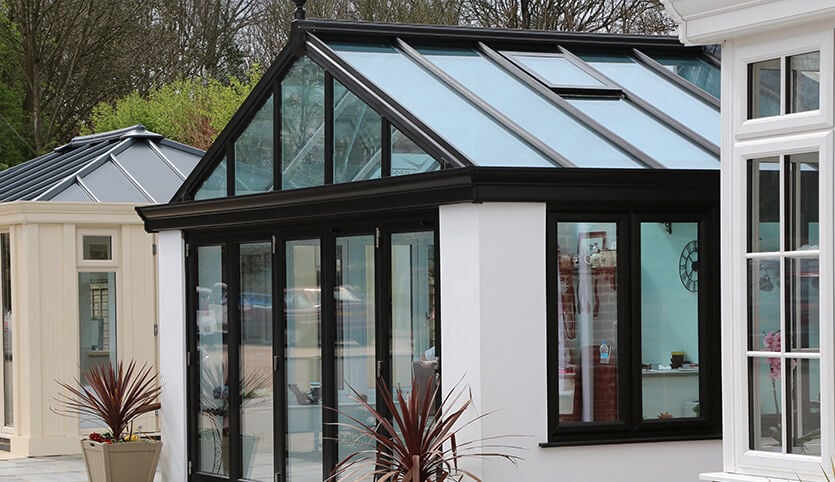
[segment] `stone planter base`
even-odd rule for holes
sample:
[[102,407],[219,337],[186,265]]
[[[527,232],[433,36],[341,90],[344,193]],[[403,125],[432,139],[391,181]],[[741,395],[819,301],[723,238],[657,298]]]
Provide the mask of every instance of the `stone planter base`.
[[163,442],[150,440],[123,443],[105,444],[85,439],[81,443],[88,475],[90,482],[153,482]]

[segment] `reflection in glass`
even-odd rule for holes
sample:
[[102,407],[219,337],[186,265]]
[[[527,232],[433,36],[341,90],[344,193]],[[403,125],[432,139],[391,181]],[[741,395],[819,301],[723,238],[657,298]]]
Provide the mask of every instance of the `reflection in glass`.
[[80,373],[84,376],[92,367],[111,365],[115,368],[118,362],[116,350],[116,277],[114,272],[80,272],[78,276],[78,290],[80,333]]
[[476,51],[459,49],[420,49],[427,58],[479,97],[506,115],[513,121],[580,167],[612,167],[635,168],[639,166],[632,158],[595,133],[529,87],[521,81]]
[[617,392],[617,356],[619,348],[617,330],[618,303],[617,256],[617,224],[613,222],[584,223],[580,222],[559,222],[557,226],[559,287],[560,293],[559,304],[558,362],[559,368],[558,391],[560,422],[614,421],[619,419]]
[[319,239],[288,241],[286,245],[285,301],[286,339],[285,361],[288,387],[287,402],[287,480],[293,482],[317,482],[322,480],[323,473],[322,450],[322,417],[321,390],[322,373],[321,326],[321,255]]
[[111,237],[106,235],[87,235],[82,236],[83,260],[112,260],[112,254]]
[[750,412],[749,421],[750,449],[774,452],[782,452],[783,431],[781,401],[781,378],[782,362],[779,356],[771,358],[749,358],[749,406]]
[[0,233],[0,315],[2,315],[3,372],[4,400],[4,414],[3,426],[14,427],[13,380],[12,324],[13,320],[10,251],[10,233]]
[[435,389],[435,376],[437,368],[437,355],[435,345],[435,277],[434,232],[424,232],[392,234],[391,239],[391,250],[392,344],[391,348],[392,370],[392,380],[390,386],[403,388],[404,393],[412,391],[412,376],[421,390],[419,400],[424,401],[422,394]]
[[281,82],[281,141],[282,189],[292,189],[320,185],[324,184],[324,71],[307,57],[301,57],[290,70]]
[[790,69],[789,87],[790,99],[789,112],[794,113],[820,109],[820,52],[816,51],[804,54],[787,57],[787,63]]
[[258,111],[243,132],[234,143],[235,155],[235,195],[263,192],[271,190],[273,185],[273,157],[274,151],[273,144],[273,98],[271,95]]
[[227,277],[224,260],[226,254],[223,246],[200,246],[197,250],[198,261],[196,294],[197,298],[197,353],[199,380],[197,431],[198,455],[197,470],[204,473],[229,475],[229,412],[228,355],[226,337],[228,312]]
[[[748,259],[748,304],[749,350],[756,351],[780,351],[780,317],[781,277],[779,258]],[[777,337],[778,342],[775,346],[773,336]]]
[[789,295],[786,300],[787,306],[787,327],[790,332],[791,343],[789,348],[793,351],[817,351],[820,347],[820,318],[819,305],[820,301],[819,282],[819,266],[818,257],[812,258],[790,258],[786,260],[787,279],[786,288]]
[[780,106],[781,92],[781,81],[780,77],[781,59],[773,59],[749,64],[749,102],[750,102],[748,119],[753,119],[778,115],[782,112]]
[[[374,236],[360,236],[340,237],[336,239],[336,283],[334,291],[337,336],[335,349],[336,367],[337,407],[339,411],[338,422],[350,424],[349,415],[362,421],[367,420],[367,413],[356,400],[351,387],[372,406],[376,404],[375,307],[375,247]],[[341,426],[338,429],[338,461],[352,453],[374,448],[372,441],[358,436],[355,430]]]
[[273,465],[273,395],[272,372],[272,294],[271,242],[240,244],[240,322],[241,340],[240,349],[241,443],[243,477],[250,480],[272,480],[275,472]]
[[667,419],[699,416],[699,332],[698,275],[698,223],[670,223],[671,232],[660,222],[643,222],[640,226],[641,302],[641,346],[643,419]]
[[771,252],[780,250],[780,161],[778,157],[748,160],[748,184],[749,188],[748,203],[748,210],[750,218],[748,222],[748,238],[749,252]]
[[441,168],[440,163],[428,154],[403,133],[393,126],[391,128],[391,175],[396,176],[435,171]]
[[337,81],[334,79],[334,116],[333,175],[334,183],[349,182],[380,177],[382,153],[382,119],[376,112]]
[[814,359],[797,359],[793,360],[787,360],[786,365],[791,367],[788,374],[787,382],[790,388],[788,402],[791,409],[791,445],[787,447],[788,452],[805,455],[821,456],[820,388],[820,360]]
[[818,186],[819,172],[818,153],[814,152],[787,156],[787,162],[789,182],[787,196],[787,213],[790,230],[789,249],[796,250],[817,249],[819,240],[819,190]]
[[535,73],[553,87],[564,86],[599,87],[604,87],[603,83],[586,73],[567,59],[563,57],[554,55],[539,55],[531,54],[514,53],[505,55],[510,55],[514,60],[522,64]]
[[194,195],[194,200],[210,199],[227,197],[227,173],[226,158],[224,157],[218,164]]
[[658,56],[653,58],[675,73],[718,99],[721,93],[720,83],[721,77],[719,68],[701,59],[695,58],[669,57]]

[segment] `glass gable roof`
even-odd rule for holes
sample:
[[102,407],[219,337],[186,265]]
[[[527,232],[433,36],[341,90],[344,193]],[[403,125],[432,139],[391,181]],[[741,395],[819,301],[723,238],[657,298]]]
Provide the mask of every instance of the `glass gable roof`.
[[204,199],[372,180],[467,166],[543,168],[674,169],[719,169],[720,113],[711,96],[719,96],[719,72],[713,60],[670,39],[648,38],[637,47],[629,44],[636,37],[555,35],[554,43],[542,42],[543,32],[531,37],[529,50],[524,32],[490,37],[477,29],[445,38],[443,28],[430,37],[408,34],[420,26],[394,25],[358,37],[338,23],[318,22],[293,34],[304,37],[288,46],[179,192],[183,199]]

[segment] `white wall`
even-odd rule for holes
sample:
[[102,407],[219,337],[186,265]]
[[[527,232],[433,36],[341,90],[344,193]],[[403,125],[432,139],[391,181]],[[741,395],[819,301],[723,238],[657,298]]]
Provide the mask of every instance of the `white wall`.
[[508,434],[525,435],[506,441],[524,448],[514,453],[525,459],[517,466],[501,461],[476,462],[473,467],[489,482],[566,480],[571,482],[598,481],[684,482],[697,480],[700,472],[720,469],[722,465],[721,441],[712,441],[540,448],[539,443],[547,441],[546,318],[546,278],[545,265],[546,209],[544,204],[489,203],[445,206],[440,208],[441,303],[443,389],[446,394],[461,378],[471,389],[479,412],[497,411],[462,432],[463,438]]
[[181,231],[164,231],[159,234],[158,246],[159,300],[159,345],[161,382],[162,386],[160,418],[160,427],[163,444],[159,467],[163,481],[177,482],[187,480],[186,431],[186,349],[184,245]]

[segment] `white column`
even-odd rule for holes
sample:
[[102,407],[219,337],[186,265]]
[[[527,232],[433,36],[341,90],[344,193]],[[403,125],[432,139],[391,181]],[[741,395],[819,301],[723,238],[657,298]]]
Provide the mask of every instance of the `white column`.
[[163,231],[158,236],[159,335],[160,367],[162,390],[161,398],[160,427],[163,445],[160,461],[160,471],[164,482],[177,482],[187,480],[187,427],[186,382],[185,264],[183,239],[181,231]]

